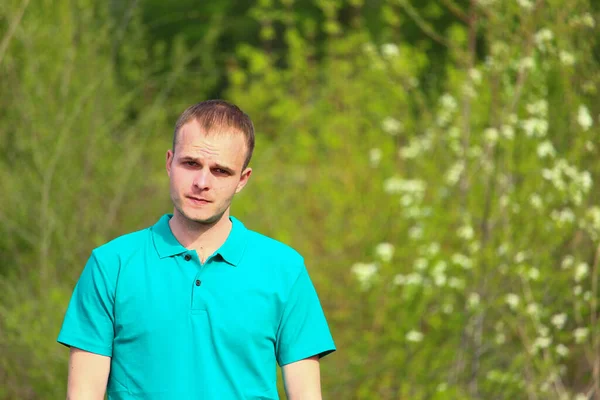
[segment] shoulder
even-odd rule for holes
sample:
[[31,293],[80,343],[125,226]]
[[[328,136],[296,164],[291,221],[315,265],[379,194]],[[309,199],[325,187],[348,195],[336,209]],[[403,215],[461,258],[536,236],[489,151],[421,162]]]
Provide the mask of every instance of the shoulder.
[[274,272],[278,274],[284,274],[290,277],[297,277],[305,268],[305,262],[303,256],[295,249],[289,245],[278,240],[252,230],[248,230],[247,235],[246,258],[254,264],[258,263],[270,272]]
[[125,234],[115,238],[92,250],[92,257],[94,257],[99,264],[109,266],[119,265],[120,263],[133,257],[148,246],[152,244],[151,228],[150,227]]
[[270,258],[274,258],[284,260],[291,263],[303,263],[304,260],[301,254],[295,249],[289,245],[263,234],[249,230],[248,233],[248,242],[252,249],[268,254],[269,254]]

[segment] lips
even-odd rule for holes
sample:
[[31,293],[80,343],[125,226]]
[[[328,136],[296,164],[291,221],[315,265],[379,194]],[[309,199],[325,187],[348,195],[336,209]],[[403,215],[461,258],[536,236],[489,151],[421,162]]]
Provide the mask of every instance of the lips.
[[190,196],[186,196],[189,200],[196,204],[204,204],[211,203],[211,201],[207,199],[200,197]]

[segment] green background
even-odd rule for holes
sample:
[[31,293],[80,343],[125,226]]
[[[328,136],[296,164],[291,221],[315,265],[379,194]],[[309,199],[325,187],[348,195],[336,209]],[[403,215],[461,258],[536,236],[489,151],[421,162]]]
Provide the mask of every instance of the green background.
[[258,134],[251,183],[234,201],[233,213],[251,228],[288,243],[304,254],[339,350],[321,362],[323,391],[325,399],[591,399],[600,397],[600,335],[598,295],[600,251],[599,163],[600,6],[593,0],[225,0],[213,2],[187,1],[5,0],[0,5],[0,399],[56,399],[65,397],[68,350],[55,342],[71,292],[91,249],[117,236],[152,224],[160,215],[171,210],[164,162],[176,117],[189,105],[208,98],[223,98],[237,104],[252,117]]

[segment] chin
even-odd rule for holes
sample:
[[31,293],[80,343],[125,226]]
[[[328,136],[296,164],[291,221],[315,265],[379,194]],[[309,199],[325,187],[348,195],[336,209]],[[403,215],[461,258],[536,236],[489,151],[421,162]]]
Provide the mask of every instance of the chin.
[[182,216],[189,221],[192,222],[204,225],[212,225],[220,220],[224,213],[216,214],[210,214],[199,212],[189,211],[191,212],[182,213]]

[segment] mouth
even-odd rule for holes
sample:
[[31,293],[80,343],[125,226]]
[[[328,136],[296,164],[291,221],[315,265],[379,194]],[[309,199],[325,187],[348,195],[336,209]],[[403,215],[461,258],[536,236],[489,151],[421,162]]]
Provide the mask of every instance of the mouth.
[[202,197],[190,196],[186,196],[193,204],[200,205],[204,205],[212,202]]

